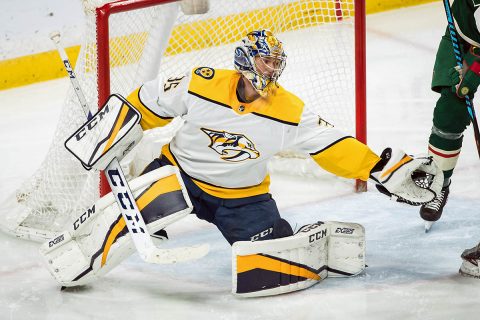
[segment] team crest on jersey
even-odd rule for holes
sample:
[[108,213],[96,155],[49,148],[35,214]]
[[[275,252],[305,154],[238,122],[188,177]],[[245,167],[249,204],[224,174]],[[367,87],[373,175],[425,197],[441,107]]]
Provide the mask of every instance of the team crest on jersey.
[[238,134],[221,131],[217,131],[205,128],[201,128],[202,131],[208,135],[210,139],[210,143],[209,147],[219,154],[220,154],[222,159],[227,161],[236,162],[243,161],[249,159],[255,159],[259,157],[260,153],[255,148],[254,143],[243,134]]
[[200,76],[208,80],[213,78],[215,71],[213,68],[207,67],[198,67],[194,72],[195,74]]

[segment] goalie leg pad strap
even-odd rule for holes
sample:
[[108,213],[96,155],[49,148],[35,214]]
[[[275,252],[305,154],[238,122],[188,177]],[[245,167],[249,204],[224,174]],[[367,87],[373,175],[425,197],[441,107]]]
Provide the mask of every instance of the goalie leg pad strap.
[[[51,274],[64,286],[75,286],[87,284],[108,272],[133,253],[135,248],[113,195],[110,193],[100,199],[74,222],[70,229],[62,233],[54,239],[43,244],[40,249],[41,254],[47,262],[47,267]],[[151,234],[164,228],[175,221],[184,217],[192,211],[192,206],[182,181],[176,168],[169,166],[165,166],[132,180],[130,185],[138,206]]]

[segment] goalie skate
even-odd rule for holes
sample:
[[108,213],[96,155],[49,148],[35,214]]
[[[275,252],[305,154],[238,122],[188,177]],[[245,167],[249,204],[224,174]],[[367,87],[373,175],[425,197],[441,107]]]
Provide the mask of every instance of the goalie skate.
[[462,253],[461,257],[463,261],[459,271],[460,274],[467,277],[480,278],[480,269],[479,265],[480,259],[480,243],[474,247],[466,250]]

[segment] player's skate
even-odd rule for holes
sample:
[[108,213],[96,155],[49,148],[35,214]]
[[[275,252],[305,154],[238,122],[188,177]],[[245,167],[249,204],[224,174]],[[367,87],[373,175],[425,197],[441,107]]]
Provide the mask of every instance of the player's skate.
[[479,266],[480,256],[480,243],[474,247],[466,250],[461,254],[462,261],[463,259],[462,264],[458,272],[464,276],[480,278],[480,270]]
[[425,232],[428,232],[432,226],[434,222],[439,220],[442,214],[444,206],[445,206],[448,198],[449,192],[449,188],[450,184],[449,182],[448,186],[442,188],[441,193],[431,202],[421,206],[420,211],[420,215],[423,220],[425,220]]

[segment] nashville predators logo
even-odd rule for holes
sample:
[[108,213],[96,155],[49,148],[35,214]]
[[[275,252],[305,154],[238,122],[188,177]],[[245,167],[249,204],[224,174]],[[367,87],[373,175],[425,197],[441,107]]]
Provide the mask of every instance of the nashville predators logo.
[[229,133],[224,131],[217,131],[204,128],[200,129],[210,137],[210,143],[209,147],[219,154],[223,160],[234,162],[237,162],[249,159],[255,159],[259,157],[260,153],[255,148],[253,142],[242,134]]
[[201,68],[197,68],[194,72],[195,74],[200,76],[208,80],[213,78],[215,71],[213,68],[205,67],[199,67]]

